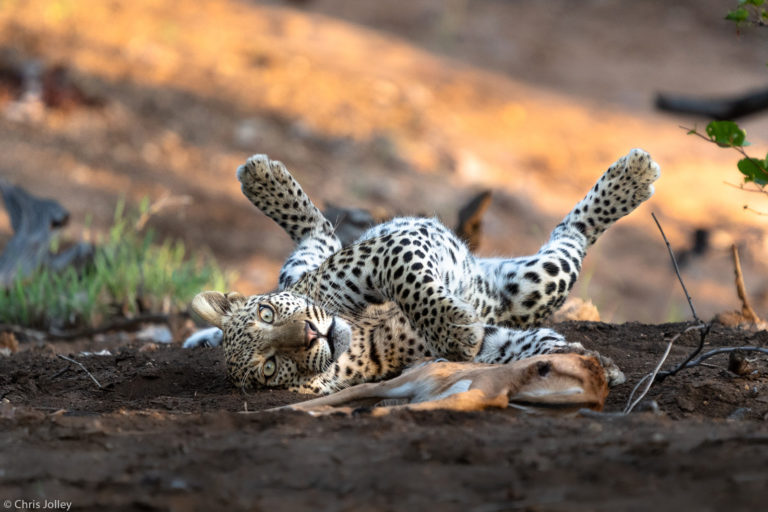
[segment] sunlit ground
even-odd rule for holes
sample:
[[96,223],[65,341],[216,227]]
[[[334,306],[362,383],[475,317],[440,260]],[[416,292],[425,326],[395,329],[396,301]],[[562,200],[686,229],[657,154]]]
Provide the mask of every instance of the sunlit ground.
[[[656,113],[651,106],[659,90],[711,95],[741,92],[764,84],[768,32],[739,34],[722,20],[724,7],[714,0],[634,5],[621,2],[542,2],[451,1],[370,2],[310,1],[301,9],[295,3],[230,1],[70,1],[0,0],[0,45],[5,55],[65,64],[86,88],[108,100],[105,109],[47,113],[40,120],[0,120],[0,174],[42,195],[55,197],[74,213],[71,233],[77,237],[89,212],[97,228],[107,225],[117,197],[124,193],[133,201],[166,193],[191,195],[194,206],[162,215],[158,225],[162,233],[180,236],[193,246],[210,246],[227,266],[239,270],[241,292],[267,291],[274,285],[278,266],[290,249],[289,240],[242,198],[233,171],[250,153],[264,152],[287,163],[317,202],[385,209],[390,212],[438,214],[451,224],[459,207],[480,187],[495,190],[481,253],[492,255],[534,252],[557,222],[615,159],[637,146],[648,150],[663,168],[655,197],[605,236],[591,252],[575,294],[595,301],[605,320],[662,321],[689,317],[650,212],[656,212],[675,247],[683,250],[696,227],[710,229],[712,251],[684,267],[684,277],[702,316],[737,307],[728,250],[732,241],[741,245],[748,287],[761,314],[768,315],[766,218],[743,210],[744,203],[768,212],[768,199],[725,185],[741,181],[734,165],[740,156],[687,135],[679,125],[703,127],[706,121]],[[756,117],[744,122],[755,156],[767,153],[768,121]]]

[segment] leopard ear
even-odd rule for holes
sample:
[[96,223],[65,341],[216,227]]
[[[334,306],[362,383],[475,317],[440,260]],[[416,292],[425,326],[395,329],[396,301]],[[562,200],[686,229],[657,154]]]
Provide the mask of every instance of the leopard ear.
[[246,298],[246,297],[238,292],[234,291],[232,291],[227,293],[226,292],[225,296],[229,303],[232,304],[243,302],[245,302]]
[[230,313],[234,304],[245,301],[245,296],[236,292],[230,292],[225,295],[219,292],[211,291],[199,293],[193,300],[191,306],[192,311],[204,320],[217,327],[222,328],[223,318]]

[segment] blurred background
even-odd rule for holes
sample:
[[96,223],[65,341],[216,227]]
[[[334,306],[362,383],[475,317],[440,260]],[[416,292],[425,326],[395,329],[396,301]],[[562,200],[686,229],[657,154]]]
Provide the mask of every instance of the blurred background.
[[[522,255],[535,252],[553,228],[611,163],[635,146],[648,150],[663,169],[654,198],[611,230],[592,248],[573,296],[593,300],[605,321],[662,322],[690,317],[650,211],[656,212],[675,249],[684,256],[683,276],[702,318],[738,307],[729,248],[732,242],[740,246],[747,289],[759,314],[768,315],[768,218],[743,209],[743,205],[768,213],[768,197],[738,190],[737,154],[688,135],[679,125],[703,128],[707,120],[656,112],[653,105],[658,91],[710,97],[737,94],[767,85],[768,29],[740,29],[723,18],[736,1],[698,0],[627,2],[616,0],[394,0],[390,1],[104,0],[0,0],[0,176],[40,196],[56,198],[72,215],[67,234],[74,240],[109,227],[120,196],[135,205],[143,198],[190,197],[189,205],[161,210],[152,220],[160,236],[180,238],[192,250],[210,249],[224,267],[239,272],[233,287],[244,293],[265,292],[275,287],[278,269],[292,247],[289,238],[242,197],[234,170],[252,153],[265,153],[286,163],[317,204],[364,208],[382,213],[437,215],[453,226],[459,208],[481,189],[493,190],[479,253],[483,255]],[[768,148],[768,114],[743,120],[752,155],[763,156]],[[30,77],[39,77],[42,103],[24,102]],[[7,216],[0,212],[0,247],[13,234]]]

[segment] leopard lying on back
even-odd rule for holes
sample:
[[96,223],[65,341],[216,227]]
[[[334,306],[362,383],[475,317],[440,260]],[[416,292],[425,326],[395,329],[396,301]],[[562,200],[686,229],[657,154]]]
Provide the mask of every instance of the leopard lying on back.
[[[426,357],[502,364],[544,353],[591,353],[578,343],[570,343],[552,329],[537,327],[563,303],[577,279],[586,251],[608,227],[651,197],[659,166],[643,150],[635,149],[612,165],[550,235],[549,241],[533,256],[513,258],[476,258],[456,236],[436,219],[397,218],[369,229],[357,242],[343,249],[331,225],[281,163],[255,154],[236,172],[246,197],[287,232],[298,246],[281,268],[277,292],[246,297],[237,293],[203,292],[193,299],[192,310],[215,327],[187,340],[185,347],[223,344],[229,377],[236,386],[281,387],[304,393],[326,394],[357,384],[396,376],[408,365]],[[600,357],[610,384],[623,382],[623,373],[608,358]]]

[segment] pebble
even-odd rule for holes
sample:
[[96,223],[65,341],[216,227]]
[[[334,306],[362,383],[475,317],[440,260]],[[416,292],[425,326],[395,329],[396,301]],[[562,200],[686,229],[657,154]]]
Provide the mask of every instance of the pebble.
[[145,327],[137,333],[136,337],[139,341],[156,342],[154,343],[168,344],[172,343],[173,339],[172,333],[168,327],[164,325],[150,325]]

